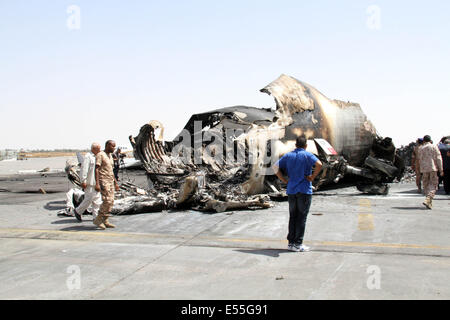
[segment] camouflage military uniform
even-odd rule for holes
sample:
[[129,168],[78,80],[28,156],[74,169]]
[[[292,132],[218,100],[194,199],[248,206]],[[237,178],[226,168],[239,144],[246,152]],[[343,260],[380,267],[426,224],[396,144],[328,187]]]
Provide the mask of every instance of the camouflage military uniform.
[[421,174],[422,172],[422,181],[425,195],[427,196],[426,203],[430,204],[428,206],[424,201],[424,205],[431,209],[431,202],[435,195],[436,191],[438,187],[438,177],[437,172],[443,173],[443,166],[442,157],[438,147],[428,142],[419,148],[418,154],[420,169]]
[[98,215],[105,219],[111,211],[113,207],[114,203],[114,199],[115,185],[113,169],[113,160],[111,154],[106,154],[103,150],[96,155],[96,165],[99,166],[99,181],[101,189],[102,200],[102,204],[98,213]]

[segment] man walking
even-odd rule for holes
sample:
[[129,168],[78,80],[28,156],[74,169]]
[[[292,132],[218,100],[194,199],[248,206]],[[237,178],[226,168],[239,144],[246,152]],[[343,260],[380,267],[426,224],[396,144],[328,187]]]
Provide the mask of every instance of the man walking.
[[450,139],[447,138],[445,141],[438,146],[443,160],[443,169],[444,173],[443,180],[444,190],[447,195],[449,195],[450,193],[450,159],[448,156],[448,154],[450,150]]
[[101,204],[101,197],[100,193],[95,189],[96,185],[95,169],[96,163],[96,155],[100,152],[101,148],[98,143],[93,143],[91,146],[91,151],[85,155],[84,160],[81,166],[80,174],[81,186],[84,191],[84,199],[78,207],[74,209],[74,214],[78,221],[82,221],[82,214],[90,207],[94,219],[96,218]]
[[442,156],[437,146],[433,145],[431,142],[431,136],[427,135],[424,138],[424,143],[419,149],[418,154],[419,160],[420,170],[422,174],[422,180],[424,192],[426,196],[426,199],[423,203],[428,209],[432,210],[432,201],[434,198],[436,191],[438,187],[438,179],[437,172],[439,171],[440,175],[443,176]]
[[[296,144],[297,149],[283,156],[274,166],[275,173],[280,180],[287,184],[287,191],[289,203],[289,227],[287,239],[289,243],[288,250],[298,252],[302,252],[309,251],[309,247],[303,245],[303,240],[306,224],[307,217],[312,201],[312,182],[320,172],[322,167],[321,161],[314,155],[306,151],[307,144],[307,140],[305,136],[297,137]],[[288,180],[283,177],[280,169],[284,170],[287,174]],[[315,164],[314,172],[312,174],[312,168]]]
[[[441,153],[441,157],[442,157],[444,163],[444,153],[442,151],[443,146],[445,149],[445,140],[448,138],[444,137],[443,137],[437,145],[437,146]],[[438,176],[438,185],[437,189],[438,191],[442,182],[443,184],[444,177],[442,176]]]
[[121,152],[121,148],[117,148],[117,149],[114,153],[113,151],[112,157],[114,162],[114,166],[113,171],[116,181],[119,181],[119,175],[120,163],[122,156]]
[[105,150],[100,152],[96,156],[96,170],[95,168],[96,185],[95,189],[101,192],[102,198],[102,203],[98,215],[94,220],[94,224],[103,230],[107,228],[115,228],[115,226],[108,221],[109,216],[114,204],[114,191],[118,191],[119,187],[113,172],[113,163],[112,154],[114,151],[116,145],[113,140],[108,140],[105,144]]
[[416,185],[418,189],[418,192],[421,193],[422,191],[422,175],[421,175],[419,162],[418,155],[418,151],[421,146],[422,146],[423,142],[423,138],[419,138],[416,142],[416,145],[413,150],[411,162],[411,166],[414,171],[415,171],[416,177]]

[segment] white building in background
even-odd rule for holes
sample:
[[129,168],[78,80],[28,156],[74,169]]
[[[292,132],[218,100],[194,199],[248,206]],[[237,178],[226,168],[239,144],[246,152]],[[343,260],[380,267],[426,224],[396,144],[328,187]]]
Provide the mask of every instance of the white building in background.
[[18,150],[10,149],[2,149],[4,150],[0,150],[0,161],[4,160],[17,159],[18,152],[19,152]]

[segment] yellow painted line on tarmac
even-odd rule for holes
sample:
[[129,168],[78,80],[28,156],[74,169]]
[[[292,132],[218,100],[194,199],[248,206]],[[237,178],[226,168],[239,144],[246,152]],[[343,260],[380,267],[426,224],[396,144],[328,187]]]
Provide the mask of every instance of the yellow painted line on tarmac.
[[364,214],[360,213],[358,216],[358,229],[361,231],[370,231],[374,230],[373,214]]
[[[323,241],[305,241],[305,244],[313,245],[326,246],[349,247],[365,247],[388,248],[400,248],[423,249],[433,249],[450,250],[450,247],[445,247],[434,245],[425,245],[403,244],[374,243],[353,242],[349,241],[349,242]],[[260,239],[238,239],[216,238],[209,238],[205,237],[201,239],[210,240],[214,240],[228,242],[274,242],[287,243],[287,240]]]
[[[4,229],[0,228],[0,233],[4,232],[9,233],[41,233],[52,234],[69,235],[82,235],[98,237],[121,237],[125,238],[134,237],[144,237],[155,238],[162,237],[169,238],[173,238],[176,236],[164,234],[151,234],[147,233],[143,234],[137,233],[128,233],[106,232],[101,230],[83,231],[67,231],[55,230],[33,229]],[[179,238],[183,237],[181,234]],[[190,236],[183,236],[188,237]]]
[[365,247],[388,248],[399,248],[422,249],[431,249],[450,250],[450,247],[445,247],[434,245],[425,245],[403,244],[399,244],[377,243],[372,243],[350,242],[345,242],[324,241],[314,243],[319,244],[325,246],[332,246],[355,247]]
[[370,231],[374,230],[374,222],[373,215],[370,213],[372,212],[371,205],[371,201],[368,199],[362,199],[359,201],[358,228],[361,231]]
[[370,199],[360,199],[359,203],[360,207],[364,207],[371,208],[371,203]]
[[[45,234],[66,235],[86,235],[93,238],[97,237],[102,238],[112,237],[121,238],[155,238],[190,239],[191,235],[176,235],[149,233],[128,233],[106,232],[99,230],[99,232],[93,231],[69,231],[53,230],[31,229],[10,229],[0,228],[0,239],[3,234],[13,233],[26,234],[36,234],[41,233]],[[317,246],[350,247],[386,248],[407,249],[427,249],[450,250],[450,247],[446,247],[435,245],[396,244],[384,243],[352,242],[353,241],[305,241],[305,244]],[[196,236],[193,240],[203,240],[223,242],[248,243],[263,242],[270,242],[282,245],[286,244],[288,240],[272,239],[259,239],[227,238],[203,236]]]

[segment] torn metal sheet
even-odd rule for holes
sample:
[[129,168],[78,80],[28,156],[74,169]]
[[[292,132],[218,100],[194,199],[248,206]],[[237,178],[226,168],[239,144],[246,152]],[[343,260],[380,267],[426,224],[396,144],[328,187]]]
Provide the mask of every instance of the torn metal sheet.
[[65,171],[70,182],[76,186],[80,188],[81,188],[81,180],[79,174],[80,169],[80,165],[74,161],[70,159],[66,161]]
[[[330,99],[310,85],[286,75],[283,75],[259,91],[273,95],[277,109],[264,109],[245,106],[229,107],[192,115],[183,129],[173,141],[163,142],[162,136],[155,137],[155,130],[163,127],[161,123],[154,121],[142,127],[138,136],[130,139],[135,151],[135,157],[143,162],[146,170],[154,185],[156,190],[169,186],[178,192],[174,203],[180,207],[192,207],[211,209],[213,204],[222,203],[233,203],[237,198],[245,208],[247,199],[253,195],[270,194],[276,198],[274,189],[280,192],[282,187],[271,171],[272,161],[295,149],[295,141],[298,136],[305,135],[309,140],[308,150],[318,155],[324,164],[322,171],[313,184],[316,189],[322,186],[337,183],[345,176],[352,175],[358,177],[358,184],[363,192],[379,189],[381,194],[387,192],[385,187],[368,187],[372,185],[383,186],[397,177],[401,169],[401,165],[395,155],[395,148],[390,138],[383,139],[377,135],[376,129],[363,112],[359,104]],[[195,177],[198,171],[204,172],[204,176],[208,183],[206,188],[199,190]]]
[[359,104],[355,103],[329,99],[315,88],[308,84],[286,75],[282,75],[260,91],[273,96],[277,105],[276,113],[281,126],[285,127],[286,133],[283,142],[294,141],[299,135],[305,135],[308,139],[315,138],[321,138],[327,140],[339,154],[346,158],[350,165],[362,165],[370,150],[377,135],[375,128],[363,112]]
[[282,156],[295,149],[296,137],[305,136],[308,140],[308,151],[316,154],[323,163],[322,171],[313,183],[315,189],[335,184],[347,177],[353,177],[360,192],[386,194],[389,188],[387,184],[402,175],[402,162],[391,139],[379,137],[375,128],[363,112],[359,104],[330,99],[310,85],[286,75],[281,76],[259,91],[274,96],[276,109],[244,106],[227,107],[193,115],[173,141],[164,141],[164,124],[154,120],[142,126],[137,137],[129,136],[133,148],[135,159],[141,161],[147,173],[149,184],[148,195],[128,194],[132,198],[119,201],[123,212],[170,209],[194,209],[202,211],[217,212],[232,210],[272,207],[270,199],[284,199],[284,187],[275,176],[271,166]]

